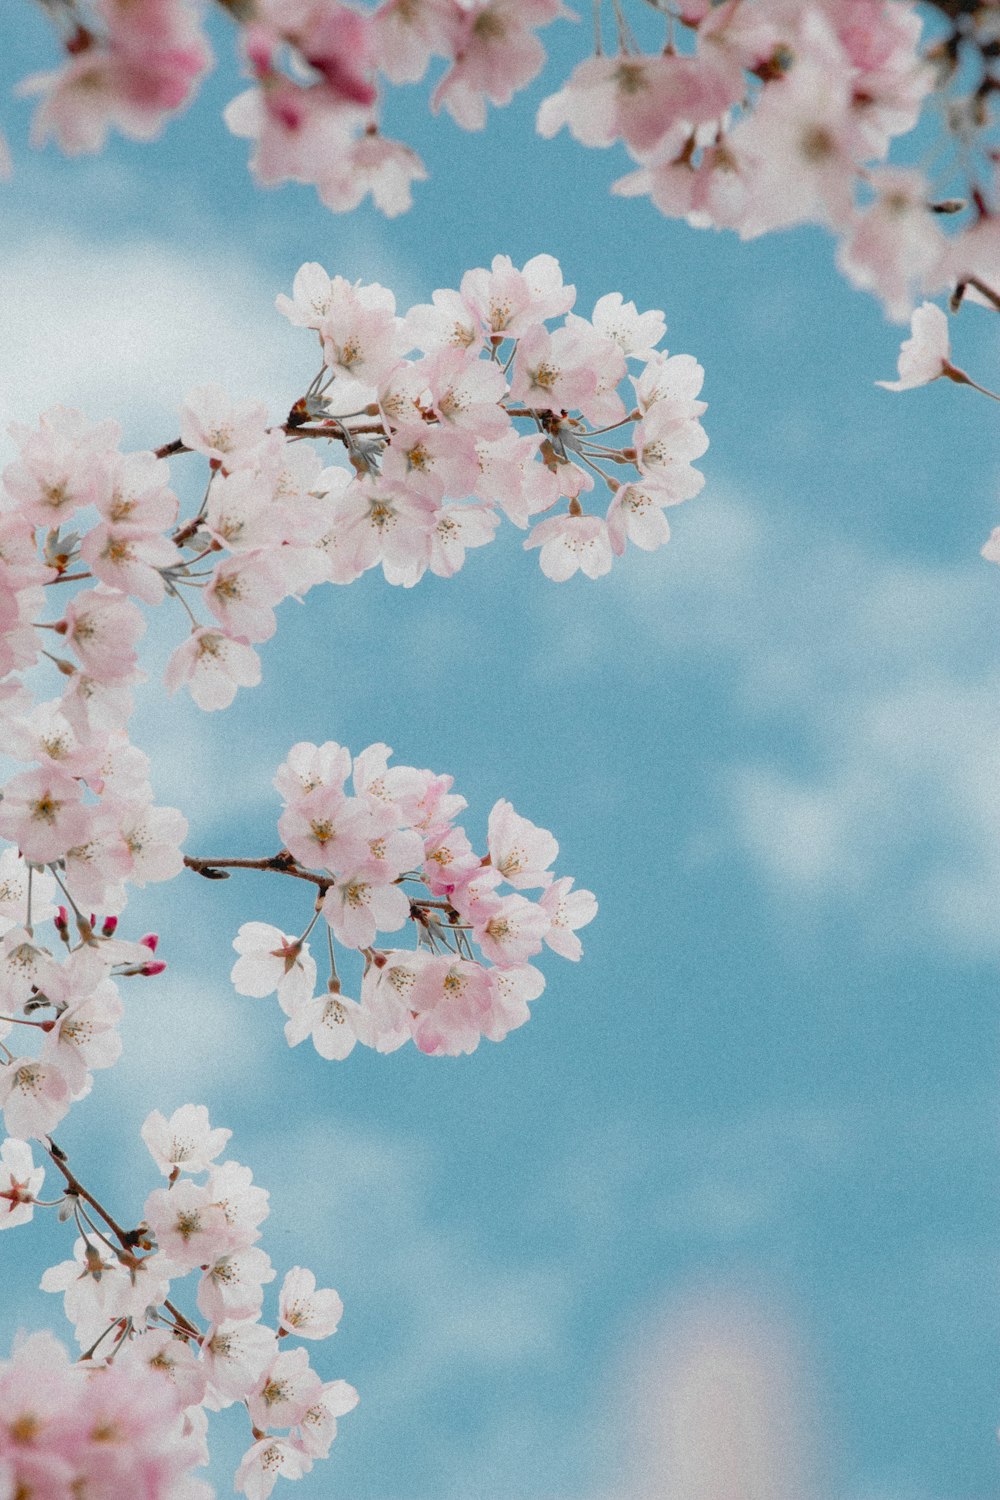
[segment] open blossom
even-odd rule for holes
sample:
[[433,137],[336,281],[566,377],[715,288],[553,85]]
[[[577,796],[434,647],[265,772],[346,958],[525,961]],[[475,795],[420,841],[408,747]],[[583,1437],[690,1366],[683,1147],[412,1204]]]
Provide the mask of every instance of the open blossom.
[[343,1305],[338,1294],[330,1289],[317,1289],[314,1273],[302,1267],[294,1267],[286,1273],[279,1296],[279,1328],[302,1338],[325,1339],[335,1332],[343,1312]]
[[248,1396],[263,1374],[276,1352],[276,1335],[272,1329],[254,1319],[248,1320],[226,1320],[208,1329],[203,1344],[203,1360],[208,1382],[208,1395],[205,1403],[211,1409],[220,1409]]
[[194,701],[201,709],[210,710],[226,708],[231,704],[239,687],[254,687],[262,680],[260,658],[246,639],[229,635],[219,629],[197,628],[171,656],[165,674],[165,685],[171,693],[183,684],[187,685]]
[[590,515],[564,515],[538,523],[524,543],[526,548],[541,547],[540,560],[543,573],[555,581],[564,581],[581,570],[588,578],[597,578],[611,570],[613,555],[606,522],[601,518]]
[[177,1171],[195,1174],[205,1171],[225,1147],[232,1134],[230,1130],[210,1127],[208,1111],[205,1106],[187,1104],[175,1110],[168,1121],[159,1110],[152,1111],[146,1118],[141,1128],[141,1137],[163,1175],[170,1176]]
[[349,1056],[359,1040],[367,1039],[369,1033],[368,1018],[361,1005],[338,992],[318,996],[295,1005],[284,1028],[287,1042],[293,1048],[310,1036],[318,1054],[329,1060],[341,1060]]
[[182,1178],[169,1188],[154,1190],[146,1200],[144,1215],[156,1236],[158,1247],[171,1262],[186,1269],[211,1263],[235,1247],[235,1238],[222,1208],[213,1201],[210,1188]]
[[283,1437],[266,1437],[255,1442],[245,1455],[236,1473],[234,1483],[236,1490],[251,1500],[267,1500],[279,1476],[294,1479],[300,1478],[312,1468],[312,1457],[297,1443]]
[[543,937],[546,944],[561,956],[577,962],[582,954],[582,943],[576,936],[576,930],[592,921],[598,910],[596,898],[589,890],[573,890],[573,877],[563,877],[554,881],[539,898],[539,903],[549,918],[549,925]]
[[517,889],[548,886],[553,878],[548,867],[558,855],[558,843],[550,832],[540,828],[516,813],[509,802],[500,799],[490,813],[488,829],[488,845],[492,865],[506,881]]
[[5,1127],[10,1135],[24,1139],[47,1136],[67,1113],[71,1101],[70,1086],[63,1072],[56,1064],[14,1057],[5,1067],[0,1068],[0,1107],[3,1111]]
[[936,304],[925,302],[913,312],[911,320],[911,337],[901,345],[898,362],[899,378],[895,381],[878,381],[874,383],[890,390],[905,390],[929,383],[947,373],[950,367],[950,344],[947,315]]
[[267,419],[267,407],[252,401],[232,402],[221,386],[211,385],[190,390],[180,409],[180,439],[190,448],[205,455],[216,465],[228,469],[242,467],[264,441]]

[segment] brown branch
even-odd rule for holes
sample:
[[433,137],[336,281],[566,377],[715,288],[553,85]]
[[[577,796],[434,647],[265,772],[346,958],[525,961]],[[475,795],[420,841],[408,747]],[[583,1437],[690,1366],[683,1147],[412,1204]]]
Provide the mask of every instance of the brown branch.
[[125,1230],[102,1205],[80,1182],[68,1166],[68,1159],[65,1154],[52,1138],[48,1136],[48,1144],[42,1143],[54,1163],[63,1176],[71,1193],[86,1202],[98,1214],[117,1237],[124,1249],[130,1253],[134,1251],[140,1237],[139,1232]]
[[[142,1236],[139,1230],[126,1231],[83,1185],[69,1167],[66,1155],[52,1138],[48,1136],[48,1143],[42,1142],[51,1159],[65,1179],[69,1192],[84,1201],[94,1210],[117,1237],[123,1248],[131,1256]],[[170,1312],[176,1323],[192,1337],[200,1341],[202,1336],[200,1330],[170,1301],[165,1299],[162,1305]]]
[[227,879],[227,869],[245,869],[266,871],[283,874],[312,883],[323,893],[335,883],[332,877],[324,876],[301,869],[286,851],[275,856],[255,859],[241,858],[212,859],[189,856],[184,856],[184,865],[207,879]]

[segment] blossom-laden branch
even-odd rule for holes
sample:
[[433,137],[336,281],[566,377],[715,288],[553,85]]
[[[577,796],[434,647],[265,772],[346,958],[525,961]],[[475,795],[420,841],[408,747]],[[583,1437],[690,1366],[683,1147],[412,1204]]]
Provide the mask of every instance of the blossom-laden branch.
[[[477,854],[457,819],[467,802],[452,791],[452,778],[389,762],[389,747],[376,743],[352,759],[346,748],[333,742],[295,745],[274,779],[285,804],[277,829],[286,846],[276,856],[257,858],[185,858],[188,867],[209,879],[225,878],[230,869],[269,872],[311,882],[318,889],[302,934],[290,935],[263,921],[243,924],[233,945],[240,955],[231,975],[238,993],[262,998],[275,992],[286,1017],[285,1036],[292,1047],[309,1037],[323,1057],[344,1059],[358,1042],[388,1053],[412,1039],[425,1054],[450,1055],[473,1051],[483,1037],[496,1042],[529,1019],[528,1004],[540,995],[546,981],[531,961],[546,946],[567,959],[579,960],[583,949],[575,931],[590,922],[598,910],[595,896],[549,870],[559,848],[552,834],[517,814],[509,802],[499,801],[490,812],[486,854]],[[344,995],[334,944],[363,957],[359,1002]],[[317,994],[317,963],[306,940],[322,916],[330,971],[324,993]],[[417,941],[413,949],[383,946],[378,934],[398,932],[410,923]],[[534,901],[521,893],[541,891]]]
[[[386,287],[353,285],[313,264],[303,266],[279,309],[318,340],[323,362],[285,422],[270,427],[263,404],[234,404],[214,385],[192,390],[181,409],[180,436],[151,451],[121,453],[116,423],[92,426],[80,413],[58,407],[42,416],[38,429],[12,428],[21,456],[2,473],[7,509],[0,518],[0,673],[11,675],[47,660],[62,677],[62,696],[31,711],[26,695],[11,694],[0,707],[20,758],[42,764],[7,791],[0,832],[38,863],[86,848],[78,873],[86,903],[107,908],[116,870],[86,831],[80,789],[119,788],[142,825],[123,831],[132,880],[168,878],[180,865],[163,847],[183,835],[178,815],[150,812],[141,756],[118,756],[138,674],[135,646],[145,624],[137,606],[172,602],[190,630],[167,666],[167,686],[186,684],[201,708],[220,708],[261,675],[255,646],[274,634],[276,605],[323,582],[348,583],[377,565],[394,585],[413,586],[428,570],[447,578],[463,566],[467,550],[491,542],[503,515],[523,530],[550,578],[604,574],[630,542],[649,551],[670,538],[665,509],[697,494],[705,481],[692,464],[705,450],[700,367],[692,357],[658,350],[666,326],[661,311],[639,312],[617,292],[600,298],[589,320],[571,312],[575,296],[552,257],[539,255],[518,270],[502,255],[401,317]],[[182,518],[166,456],[208,462],[201,503]],[[330,442],[349,462],[326,467],[315,449]],[[56,583],[85,584],[65,604]]]
[[[127,1230],[82,1183],[52,1138],[41,1142],[66,1184],[62,1198],[48,1203],[39,1198],[45,1168],[35,1167],[28,1142],[11,1136],[0,1144],[0,1230],[27,1223],[36,1209],[53,1208],[78,1231],[71,1258],[47,1269],[41,1289],[61,1294],[81,1352],[75,1366],[52,1334],[36,1334],[19,1345],[10,1363],[0,1363],[0,1472],[13,1480],[13,1494],[34,1494],[41,1475],[59,1481],[59,1494],[85,1492],[99,1500],[134,1491],[139,1474],[147,1500],[211,1500],[213,1490],[190,1472],[207,1461],[208,1413],[242,1402],[248,1411],[252,1442],[236,1473],[236,1488],[251,1500],[267,1500],[279,1475],[298,1479],[329,1453],[339,1418],[357,1403],[357,1393],[343,1380],[324,1381],[311,1366],[307,1349],[282,1347],[289,1337],[321,1341],[335,1332],[344,1308],[336,1291],[318,1288],[312,1271],[294,1266],[283,1279],[273,1326],[263,1322],[264,1288],[277,1277],[269,1256],[257,1246],[270,1195],[254,1183],[249,1169],[232,1160],[217,1161],[232,1131],[211,1128],[206,1107],[186,1104],[167,1119],[156,1110],[147,1117],[140,1134],[168,1185],[147,1195],[142,1222]],[[179,1310],[172,1284],[196,1274],[196,1317]]]
[[[624,146],[637,168],[614,184],[616,194],[648,196],[661,212],[696,226],[734,229],[743,239],[804,222],[823,223],[839,238],[838,264],[853,283],[875,291],[895,319],[907,316],[917,293],[934,293],[977,276],[992,280],[1000,253],[994,101],[999,88],[994,3],[896,0],[632,0],[594,1],[593,51],[539,107],[536,129],[547,138],[565,127],[584,147]],[[229,130],[252,141],[251,167],[259,183],[310,182],[333,211],[353,210],[368,193],[389,216],[410,208],[413,184],[428,175],[413,149],[382,134],[380,120],[385,88],[423,80],[435,58],[446,65],[429,99],[465,129],[482,129],[489,105],[507,105],[545,66],[544,27],[573,13],[558,0],[386,0],[364,9],[335,0],[219,0],[235,25],[250,85],[224,111]],[[18,91],[42,96],[31,132],[36,145],[52,137],[70,154],[100,150],[112,128],[141,141],[158,135],[168,117],[189,103],[213,59],[193,0],[65,0],[48,6],[66,51],[62,67],[25,80]],[[933,180],[918,167],[886,164],[892,143],[920,126],[939,131]]]

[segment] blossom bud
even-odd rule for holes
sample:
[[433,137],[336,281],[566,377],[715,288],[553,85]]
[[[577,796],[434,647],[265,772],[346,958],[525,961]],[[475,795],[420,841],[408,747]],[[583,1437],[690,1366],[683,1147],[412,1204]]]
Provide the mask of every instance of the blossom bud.
[[140,944],[146,946],[151,952],[155,952],[159,942],[158,934],[152,933],[142,936],[139,940]]
[[156,961],[143,965],[137,972],[144,977],[153,977],[163,972],[167,966],[164,961]]
[[55,917],[53,920],[57,929],[61,934],[68,931],[68,909],[64,906],[59,906]]
[[114,933],[118,924],[118,918],[115,916],[109,916],[104,919],[101,931],[104,937],[111,937]]

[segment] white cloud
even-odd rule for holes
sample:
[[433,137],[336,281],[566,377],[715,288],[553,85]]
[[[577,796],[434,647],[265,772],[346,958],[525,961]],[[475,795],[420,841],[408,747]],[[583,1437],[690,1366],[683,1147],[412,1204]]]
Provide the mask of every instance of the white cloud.
[[273,309],[276,287],[249,261],[232,253],[191,255],[145,239],[101,245],[50,232],[30,247],[6,251],[4,269],[5,294],[0,310],[0,428],[13,419],[33,425],[39,412],[56,403],[77,407],[96,420],[111,415],[127,422],[131,440],[152,446],[176,435],[176,409],[187,388],[218,380],[237,396],[258,395],[278,413],[311,377],[315,351]]
[[[769,881],[791,929],[833,897],[851,904],[861,927],[881,940],[940,943],[972,956],[1000,953],[1000,648],[996,633],[1000,575],[971,549],[967,563],[933,565],[864,552],[817,519],[778,512],[717,488],[714,496],[687,509],[667,562],[622,570],[612,605],[638,627],[638,654],[653,649],[698,665],[722,682],[729,706],[719,739],[719,785],[740,841]],[[742,735],[748,747],[734,760],[730,743]],[[733,838],[728,825],[716,847]]]

